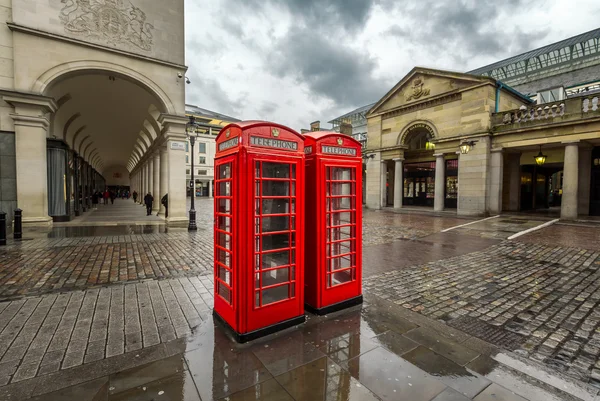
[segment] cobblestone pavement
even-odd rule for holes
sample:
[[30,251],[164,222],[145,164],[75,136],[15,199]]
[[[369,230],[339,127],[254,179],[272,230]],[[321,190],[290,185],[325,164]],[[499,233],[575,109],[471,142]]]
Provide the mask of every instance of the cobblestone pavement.
[[364,291],[435,319],[439,319],[454,327],[489,342],[503,347],[581,379],[600,386],[600,250],[600,243],[596,244],[596,250],[588,250],[513,241],[504,241],[485,250],[397,270],[390,271],[368,278],[364,284]]
[[439,232],[445,229],[470,222],[473,219],[459,218],[448,216],[436,216],[420,213],[413,213],[399,214],[387,212],[370,210],[366,209],[363,214],[363,245],[366,246],[388,243],[400,240],[413,239],[421,238],[434,233]]
[[600,230],[598,224],[570,224],[558,223],[542,230],[533,232],[519,237],[519,241],[523,242],[566,247],[572,247],[593,250],[598,250],[600,247]]

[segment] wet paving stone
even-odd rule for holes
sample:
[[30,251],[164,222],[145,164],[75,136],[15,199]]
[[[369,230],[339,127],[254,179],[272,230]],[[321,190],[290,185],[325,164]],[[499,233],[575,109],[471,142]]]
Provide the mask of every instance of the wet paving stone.
[[404,334],[407,337],[415,342],[423,345],[441,355],[455,362],[462,367],[479,356],[479,353],[457,343],[454,343],[435,334],[430,330],[426,328],[419,328]]
[[328,358],[324,357],[276,377],[277,382],[297,401],[326,401],[330,400],[349,401],[377,401],[378,399],[371,391],[360,383],[347,372]]
[[463,367],[443,357],[424,347],[421,346],[404,354],[402,357],[426,372],[434,376],[447,385],[468,397],[473,397],[478,394],[492,382],[484,378],[470,373]]
[[276,379],[271,379],[253,386],[239,392],[223,398],[218,401],[270,401],[274,400],[281,401],[295,401],[289,393],[278,383]]
[[179,373],[168,377],[153,381],[148,382],[133,388],[124,391],[116,392],[109,394],[107,401],[196,401],[201,401],[192,378],[186,370]]
[[399,356],[418,347],[420,345],[404,336],[393,331],[388,331],[376,337],[377,341],[385,348]]
[[448,388],[445,390],[433,399],[432,401],[471,401],[471,398],[468,398],[462,394],[451,388]]
[[410,363],[384,348],[375,348],[375,349],[350,360],[342,365],[347,368],[351,375],[362,383],[382,399],[399,400],[429,401],[447,388],[444,384]]
[[267,341],[259,341],[246,350],[251,351],[263,364],[273,376],[276,376],[323,357],[324,353],[306,341],[300,331],[294,331]]
[[473,399],[475,401],[527,401],[526,399],[515,394],[509,390],[495,384],[493,384],[483,391],[483,392]]

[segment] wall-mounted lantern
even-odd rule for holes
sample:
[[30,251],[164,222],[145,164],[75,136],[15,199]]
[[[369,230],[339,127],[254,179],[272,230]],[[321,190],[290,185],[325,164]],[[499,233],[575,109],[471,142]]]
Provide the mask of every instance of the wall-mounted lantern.
[[474,141],[464,141],[459,146],[461,154],[467,154],[474,146]]

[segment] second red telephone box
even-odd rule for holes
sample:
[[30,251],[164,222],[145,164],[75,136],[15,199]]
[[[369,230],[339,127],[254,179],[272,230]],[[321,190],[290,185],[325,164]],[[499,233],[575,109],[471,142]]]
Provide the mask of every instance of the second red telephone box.
[[321,132],[305,133],[306,173],[306,208],[305,301],[307,310],[320,314],[330,313],[362,302],[362,168],[361,144],[349,136],[333,132]]
[[227,125],[220,132],[216,140],[217,148],[215,160],[215,187],[214,312],[216,317],[225,322],[240,343],[304,322],[304,222],[304,138],[296,132],[284,126],[264,121],[247,121]]

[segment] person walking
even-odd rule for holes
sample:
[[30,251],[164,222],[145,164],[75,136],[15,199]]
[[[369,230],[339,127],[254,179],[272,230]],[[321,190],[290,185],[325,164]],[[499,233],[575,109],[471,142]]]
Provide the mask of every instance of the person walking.
[[110,194],[111,205],[112,204],[114,204],[114,201],[117,195],[115,191],[111,191]]
[[146,206],[147,214],[147,216],[150,216],[152,211],[153,197],[149,191],[148,193],[144,198],[144,202]]
[[104,205],[108,205],[108,200],[110,196],[108,189],[109,188],[106,188],[103,194]]
[[132,195],[134,202],[135,203],[137,203],[138,194],[137,191],[134,190],[134,191]]
[[[161,200],[162,205],[165,207],[165,218],[169,217],[168,216],[168,194],[169,193],[165,194]],[[158,212],[157,215],[158,217]]]
[[94,191],[92,195],[92,199],[93,209],[96,210],[98,205],[100,195],[98,191]]

